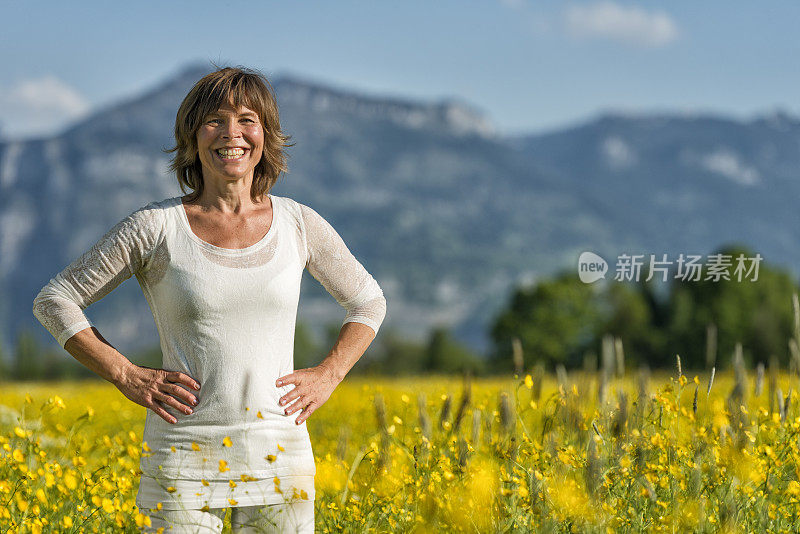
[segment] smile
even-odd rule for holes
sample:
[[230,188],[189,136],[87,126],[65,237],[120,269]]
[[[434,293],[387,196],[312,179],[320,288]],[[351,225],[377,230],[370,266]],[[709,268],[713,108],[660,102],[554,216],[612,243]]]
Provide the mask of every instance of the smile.
[[221,160],[228,162],[237,161],[243,158],[245,154],[246,149],[241,148],[222,148],[214,151]]

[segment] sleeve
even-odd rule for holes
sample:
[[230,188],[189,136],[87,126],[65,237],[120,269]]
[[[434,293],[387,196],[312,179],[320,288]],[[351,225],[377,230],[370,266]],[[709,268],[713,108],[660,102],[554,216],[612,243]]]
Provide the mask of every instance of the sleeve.
[[328,222],[312,208],[299,203],[304,230],[307,253],[306,267],[310,274],[321,283],[324,287],[347,312],[342,325],[351,322],[359,322],[372,328],[376,335],[386,314],[386,302],[382,290],[376,281],[349,250],[340,236]]
[[146,267],[159,232],[153,224],[159,220],[158,209],[149,209],[149,205],[135,211],[117,223],[90,248],[55,276],[42,288],[33,301],[33,314],[63,348],[68,339],[78,332],[93,325],[82,310],[104,297],[121,283]]

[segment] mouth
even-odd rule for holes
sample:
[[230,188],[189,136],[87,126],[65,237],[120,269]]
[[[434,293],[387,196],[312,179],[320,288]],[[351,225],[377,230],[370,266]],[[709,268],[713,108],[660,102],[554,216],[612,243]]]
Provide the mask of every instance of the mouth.
[[214,152],[218,158],[224,162],[234,162],[243,159],[249,149],[241,148],[222,148],[220,149],[214,150]]

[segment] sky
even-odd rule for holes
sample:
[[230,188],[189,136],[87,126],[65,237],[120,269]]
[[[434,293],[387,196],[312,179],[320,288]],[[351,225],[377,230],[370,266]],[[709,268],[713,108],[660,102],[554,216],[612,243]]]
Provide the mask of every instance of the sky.
[[88,0],[77,2],[0,2],[4,14],[0,22],[0,136],[10,140],[51,134],[98,109],[151,88],[189,64],[199,61],[256,67],[270,77],[290,74],[360,93],[428,101],[456,97],[485,113],[500,134],[534,133],[566,127],[606,112],[643,113],[661,112],[722,114],[742,119],[781,111],[800,116],[797,21],[800,17],[800,3],[787,0],[764,2],[727,1],[507,0],[373,2],[344,0],[325,2],[140,1],[123,3]]

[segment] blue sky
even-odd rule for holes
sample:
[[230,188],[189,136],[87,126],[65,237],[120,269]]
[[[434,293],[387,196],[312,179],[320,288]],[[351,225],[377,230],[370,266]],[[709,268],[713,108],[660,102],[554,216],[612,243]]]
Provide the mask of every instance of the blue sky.
[[136,94],[168,77],[189,62],[206,60],[257,67],[270,76],[289,73],[360,92],[423,99],[458,97],[482,109],[502,133],[534,132],[564,126],[607,110],[634,112],[666,111],[723,113],[742,119],[780,109],[800,116],[798,95],[800,43],[796,33],[800,3],[783,0],[766,2],[677,0],[669,2],[599,0],[577,1],[513,0],[364,2],[205,2],[199,0],[163,2],[3,2],[0,24],[0,120],[3,136],[10,139],[50,133],[104,105]]

